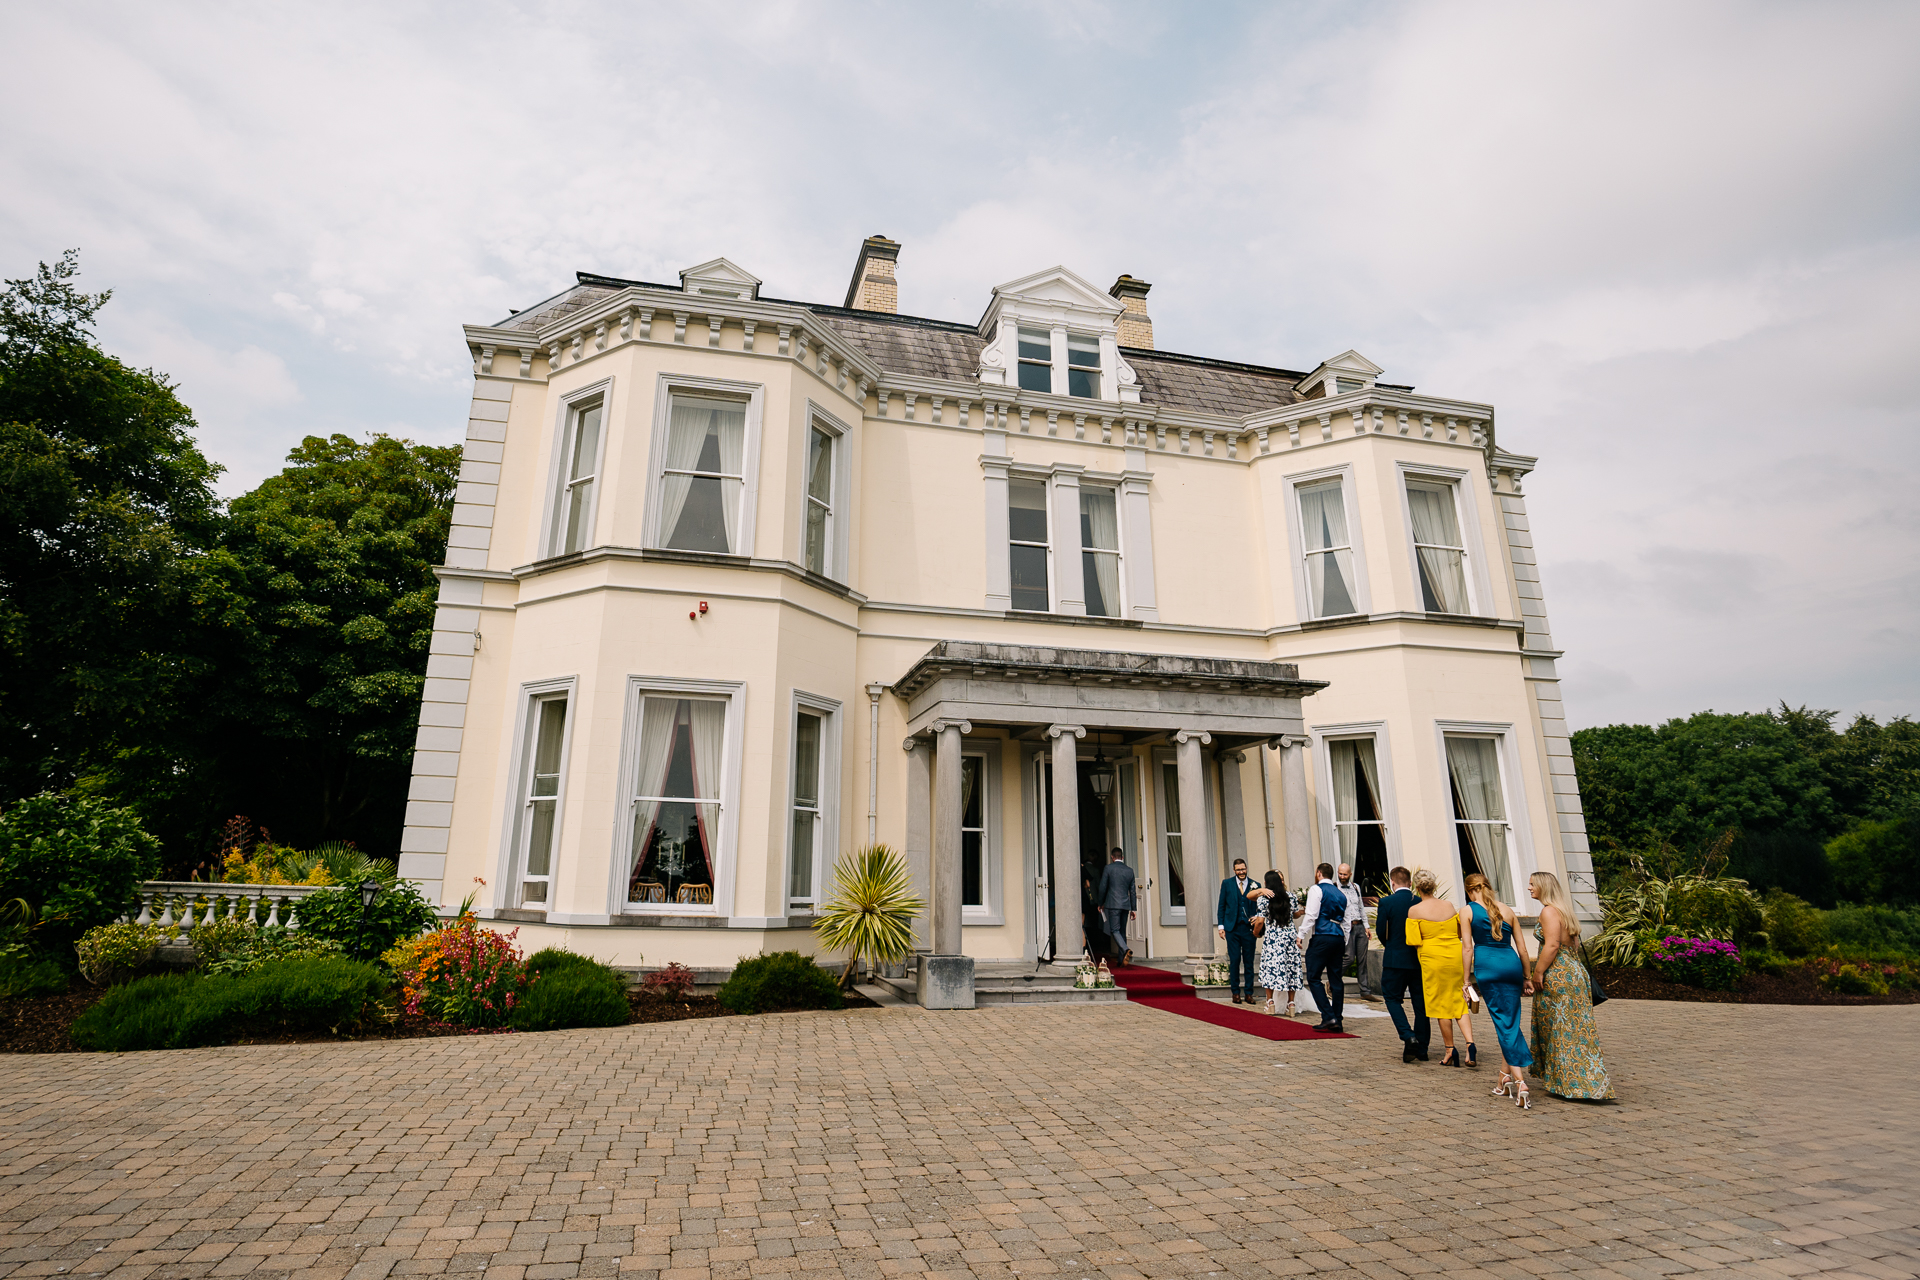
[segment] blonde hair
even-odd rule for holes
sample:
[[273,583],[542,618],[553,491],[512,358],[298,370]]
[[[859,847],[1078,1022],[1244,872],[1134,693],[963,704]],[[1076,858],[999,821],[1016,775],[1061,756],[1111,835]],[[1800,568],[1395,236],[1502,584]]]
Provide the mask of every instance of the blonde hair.
[[1487,877],[1479,873],[1466,875],[1464,883],[1466,896],[1470,902],[1479,901],[1488,914],[1490,932],[1496,942],[1502,941],[1504,934],[1504,919],[1501,906]]
[[1542,904],[1553,906],[1561,913],[1574,946],[1578,947],[1580,940],[1580,929],[1569,897],[1559,878],[1551,872],[1540,871],[1532,874],[1530,881],[1531,890]]
[[1433,872],[1423,867],[1416,869],[1413,873],[1411,882],[1413,889],[1423,897],[1433,897],[1437,895],[1439,883]]

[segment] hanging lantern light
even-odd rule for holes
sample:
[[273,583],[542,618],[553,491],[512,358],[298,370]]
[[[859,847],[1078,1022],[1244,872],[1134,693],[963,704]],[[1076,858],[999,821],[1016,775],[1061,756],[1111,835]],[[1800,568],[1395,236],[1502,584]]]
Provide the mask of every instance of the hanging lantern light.
[[1115,765],[1105,757],[1103,747],[1096,745],[1096,759],[1088,766],[1088,780],[1097,798],[1104,806],[1113,794],[1116,776]]

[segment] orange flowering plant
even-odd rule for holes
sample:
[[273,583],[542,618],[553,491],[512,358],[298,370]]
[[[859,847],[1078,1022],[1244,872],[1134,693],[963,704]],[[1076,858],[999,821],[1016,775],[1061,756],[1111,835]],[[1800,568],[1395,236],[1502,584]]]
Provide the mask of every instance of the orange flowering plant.
[[443,927],[397,945],[382,957],[399,976],[402,987],[401,1006],[408,1014],[479,1029],[503,1026],[535,976],[527,971],[521,950],[514,944],[518,929],[503,935],[481,927],[474,916],[465,914]]

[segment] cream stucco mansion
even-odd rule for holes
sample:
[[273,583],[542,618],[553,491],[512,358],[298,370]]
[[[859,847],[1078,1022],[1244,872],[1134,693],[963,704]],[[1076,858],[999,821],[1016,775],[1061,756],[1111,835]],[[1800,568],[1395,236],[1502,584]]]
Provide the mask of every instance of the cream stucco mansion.
[[520,924],[527,945],[563,944],[623,964],[729,967],[740,954],[814,947],[808,924],[840,853],[876,840],[903,849],[932,908],[921,928],[928,969],[1079,955],[1078,881],[1118,846],[1143,886],[1141,954],[1211,956],[1216,885],[1234,856],[1304,886],[1318,861],[1353,861],[1370,886],[1393,864],[1433,867],[1450,886],[1479,868],[1512,900],[1535,868],[1566,875],[1585,913],[1597,910],[1578,793],[1521,486],[1535,459],[1505,450],[1491,405],[1416,393],[1352,350],[1303,373],[1155,350],[1144,282],[1122,275],[1108,291],[1059,266],[996,287],[977,324],[896,315],[896,244],[876,235],[862,245],[843,306],[779,300],[726,258],[686,269],[677,286],[593,276],[497,324],[466,328],[476,378],[422,713],[401,870],[448,909],[473,892],[483,914]]

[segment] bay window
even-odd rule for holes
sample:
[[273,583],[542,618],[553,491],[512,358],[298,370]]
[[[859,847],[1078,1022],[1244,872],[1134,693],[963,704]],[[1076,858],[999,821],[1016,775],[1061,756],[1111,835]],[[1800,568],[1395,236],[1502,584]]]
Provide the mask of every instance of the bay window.
[[675,393],[671,399],[661,480],[661,506],[658,529],[659,544],[670,549],[728,554],[746,554],[739,531],[745,475],[746,402]]
[[1363,890],[1373,890],[1386,880],[1388,869],[1385,811],[1376,757],[1376,740],[1371,737],[1334,739],[1327,742],[1334,811],[1333,823],[1339,850],[1339,861],[1350,865]]
[[1408,478],[1406,492],[1415,553],[1416,568],[1424,610],[1436,613],[1466,614],[1471,612],[1465,568],[1466,549],[1462,538],[1454,484]]
[[1310,616],[1316,618],[1350,615],[1358,612],[1353,584],[1353,552],[1345,509],[1343,480],[1335,479],[1297,487]]
[[1096,336],[1069,334],[1067,346],[1067,392],[1070,396],[1086,398],[1099,398],[1101,387],[1100,341]]
[[548,908],[558,826],[563,753],[569,696],[562,694],[534,698],[529,709],[529,749],[524,754],[521,825],[522,841],[518,859],[518,890],[510,899],[513,906],[537,910]]
[[816,424],[810,428],[806,480],[804,545],[805,567],[814,573],[829,577],[832,565],[834,502],[834,478],[836,437]]
[[563,555],[585,550],[591,537],[605,400],[598,398],[569,407],[559,464],[548,555]]
[[810,905],[816,902],[815,881],[820,869],[825,825],[822,812],[823,715],[813,710],[802,707],[796,712],[793,741],[793,775],[789,887],[789,905]]
[[627,877],[627,903],[642,905],[679,904],[710,908],[714,900],[715,872],[721,839],[723,779],[725,772],[728,700],[714,697],[659,696],[650,694],[641,697],[633,801],[634,818]]
[[1463,875],[1477,872],[1487,877],[1500,901],[1515,904],[1509,847],[1509,829],[1500,776],[1500,756],[1497,742],[1492,738],[1446,735],[1444,739],[1457,843]]

